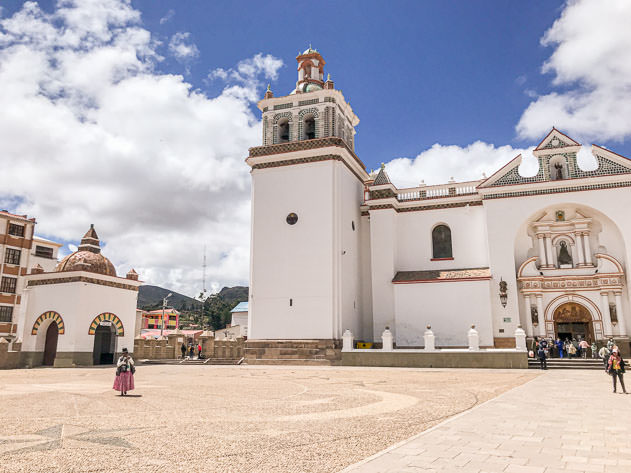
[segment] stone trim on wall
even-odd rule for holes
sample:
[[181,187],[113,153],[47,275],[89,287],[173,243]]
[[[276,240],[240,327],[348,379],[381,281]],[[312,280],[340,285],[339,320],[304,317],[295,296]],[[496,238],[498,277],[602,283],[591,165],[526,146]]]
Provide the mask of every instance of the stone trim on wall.
[[59,284],[78,282],[82,282],[116,288],[134,291],[138,292],[138,287],[126,284],[81,276],[72,276],[74,277],[58,278],[53,279],[31,280],[28,281],[28,287],[32,287],[44,285]]
[[302,164],[334,160],[337,161],[342,162],[353,175],[363,182],[362,177],[353,169],[346,162],[340,155],[327,154],[329,155],[322,155],[303,158],[298,158],[282,161],[259,163],[252,166],[253,170],[279,167]]
[[552,194],[558,193],[573,192],[618,188],[631,187],[631,181],[624,181],[622,182],[587,185],[573,187],[569,187],[545,189],[540,189],[524,191],[508,192],[493,194],[483,195],[484,200],[515,197]]
[[424,206],[406,207],[400,208],[396,207],[392,204],[375,205],[371,205],[368,210],[394,209],[397,213],[402,212],[409,212],[430,210],[452,208],[470,206],[478,206],[482,205],[482,201],[468,201],[464,202],[450,202],[438,204]]
[[249,157],[260,157],[292,152],[315,149],[329,146],[344,147],[364,170],[365,166],[343,139],[338,137],[326,137],[324,138],[318,138],[310,140],[294,141],[283,143],[279,143],[265,146],[253,147],[249,149]]
[[88,335],[95,335],[96,329],[102,321],[108,321],[112,323],[116,328],[117,336],[121,337],[124,336],[124,327],[122,321],[113,313],[106,312],[98,315],[94,319],[91,323],[88,331]]

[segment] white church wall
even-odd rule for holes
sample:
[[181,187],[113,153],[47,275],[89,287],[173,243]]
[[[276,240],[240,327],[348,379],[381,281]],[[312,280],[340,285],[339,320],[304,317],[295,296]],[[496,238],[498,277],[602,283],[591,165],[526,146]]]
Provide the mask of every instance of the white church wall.
[[[397,214],[397,246],[396,271],[408,271],[438,269],[455,269],[483,267],[488,267],[488,254],[484,213],[482,206],[471,206],[446,209],[441,209],[413,212],[402,212]],[[432,261],[432,229],[439,224],[447,224],[451,231],[453,256],[453,260],[444,260]]]
[[[250,301],[250,339],[321,339],[332,338],[333,282],[332,266],[333,258],[333,184],[334,160],[314,163],[252,170],[252,259]],[[298,222],[294,225],[287,224],[286,217],[291,212],[298,214]]]
[[360,237],[361,269],[361,304],[362,316],[361,331],[357,333],[358,340],[364,340],[368,341],[373,339],[373,321],[372,298],[372,279],[371,250],[370,237],[371,239],[370,220],[368,216],[361,216],[361,224],[359,228]]
[[341,245],[341,292],[342,296],[341,323],[336,338],[340,338],[344,330],[349,329],[355,334],[359,334],[361,330],[363,311],[361,293],[361,240],[360,229],[361,221],[360,208],[363,198],[363,185],[346,167],[343,163],[337,162],[337,169],[340,187],[339,194],[339,204],[341,208],[341,220],[338,224],[340,228],[342,240]]
[[479,332],[480,346],[493,346],[493,334],[489,293],[489,281],[464,281],[458,282],[406,284],[394,284],[396,319],[396,343],[398,347],[413,346],[424,346],[423,335],[427,324],[431,325],[436,338],[436,347],[457,346],[468,346],[467,333],[473,323]]
[[373,319],[373,339],[378,342],[386,325],[396,332],[394,321],[394,291],[392,281],[395,274],[395,261],[397,248],[396,227],[396,212],[392,209],[371,210],[370,217],[370,234],[372,299]]

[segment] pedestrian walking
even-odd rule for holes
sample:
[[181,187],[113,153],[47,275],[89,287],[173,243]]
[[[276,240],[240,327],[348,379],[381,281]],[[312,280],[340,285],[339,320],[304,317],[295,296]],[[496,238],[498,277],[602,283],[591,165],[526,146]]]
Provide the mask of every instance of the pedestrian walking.
[[577,348],[572,342],[568,343],[568,352],[569,358],[573,358],[575,357],[577,352]]
[[540,362],[540,366],[542,370],[547,370],[547,357],[545,348],[543,347],[543,343],[540,343],[539,348],[537,354],[538,357]]
[[582,358],[586,359],[587,353],[587,349],[591,347],[590,346],[588,342],[584,339],[583,339],[579,342],[579,346],[581,351],[580,353]]
[[615,344],[613,338],[610,338],[607,343],[607,347],[610,353],[611,353],[613,348]]
[[605,346],[604,346],[599,350],[598,354],[599,356],[603,361],[605,369],[606,371],[608,364],[608,362],[610,354],[610,350]]
[[556,347],[560,358],[564,358],[564,345],[560,338],[557,338],[555,342]]
[[192,344],[191,344],[189,348],[189,355],[190,359],[192,359],[194,358],[195,350]]
[[181,352],[182,358],[183,360],[186,356],[186,346],[184,342],[182,342],[181,347]]
[[202,347],[201,343],[198,343],[197,349],[198,353],[198,358],[201,359],[202,357]]
[[122,353],[118,360],[116,374],[113,389],[120,391],[120,395],[123,396],[127,394],[127,392],[134,389],[134,381],[135,365],[133,360],[128,352],[127,348],[123,348]]
[[593,342],[591,346],[592,355],[592,359],[596,359],[597,357],[598,348],[596,342]]
[[625,363],[618,351],[614,351],[609,358],[609,360],[607,368],[607,372],[612,376],[613,386],[613,393],[617,393],[617,380],[619,379],[622,389],[624,394],[627,394],[624,383],[623,376],[625,369]]

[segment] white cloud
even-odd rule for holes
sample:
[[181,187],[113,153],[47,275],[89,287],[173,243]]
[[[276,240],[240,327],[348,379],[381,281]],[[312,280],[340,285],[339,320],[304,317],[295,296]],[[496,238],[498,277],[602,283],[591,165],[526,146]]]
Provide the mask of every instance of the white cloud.
[[556,48],[544,65],[541,72],[554,74],[552,84],[560,88],[548,94],[537,97],[524,112],[517,126],[518,134],[523,138],[535,139],[544,135],[554,125],[584,142],[588,140],[621,140],[631,135],[631,27],[631,3],[627,0],[572,0],[567,3],[560,17],[545,34],[540,43]]
[[174,17],[175,13],[176,12],[172,9],[169,9],[165,15],[161,18],[160,17],[159,23],[162,25],[168,22]]
[[[146,282],[162,285],[187,294],[197,294],[201,286],[202,246],[207,245],[208,287],[247,283],[248,268],[250,176],[244,159],[247,148],[260,143],[260,121],[250,112],[251,98],[259,98],[257,74],[272,76],[276,70],[262,66],[252,72],[254,81],[235,84],[215,98],[193,89],[181,76],[157,73],[155,67],[161,58],[151,34],[140,25],[140,16],[127,0],[61,0],[53,13],[43,12],[31,1],[9,18],[0,19],[0,183],[0,201],[16,203],[15,210],[38,218],[37,233],[66,241],[79,239],[92,222],[105,243],[104,252],[123,274],[133,265]],[[260,54],[248,61],[257,65]]]
[[191,34],[187,32],[177,32],[172,37],[169,43],[169,50],[175,57],[178,61],[187,61],[199,57],[199,51],[196,45],[191,40]]
[[[406,158],[396,158],[386,164],[386,170],[393,183],[398,187],[417,187],[423,179],[426,185],[447,183],[452,177],[457,181],[466,181],[482,179],[484,173],[488,177],[525,150],[515,149],[508,145],[499,147],[481,141],[477,141],[465,147],[450,145],[435,144],[429,149],[422,152],[414,159]],[[520,171],[521,175],[530,175],[535,174],[538,167],[536,159],[524,157]]]

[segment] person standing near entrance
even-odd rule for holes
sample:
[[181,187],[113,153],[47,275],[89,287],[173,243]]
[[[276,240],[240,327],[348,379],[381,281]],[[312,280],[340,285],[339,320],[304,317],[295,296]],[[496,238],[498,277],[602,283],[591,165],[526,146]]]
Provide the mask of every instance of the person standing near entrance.
[[607,370],[608,363],[610,352],[610,350],[605,346],[604,346],[599,350],[598,354],[601,359],[602,359],[604,364],[605,370]]
[[592,359],[596,359],[597,357],[598,348],[596,342],[594,341],[591,346],[592,354]]
[[543,342],[539,344],[537,355],[540,362],[540,366],[542,370],[547,370],[547,359],[546,350],[544,344],[544,342]]
[[617,379],[619,379],[624,394],[627,394],[624,383],[623,376],[625,369],[625,363],[620,355],[619,351],[613,351],[609,359],[607,367],[607,372],[612,376],[613,386],[613,393],[616,393],[617,389]]
[[120,395],[123,396],[127,394],[127,392],[134,389],[134,381],[135,365],[133,360],[128,352],[127,348],[123,348],[122,353],[118,360],[115,380],[113,388],[121,393]]
[[582,358],[586,359],[587,355],[587,351],[590,347],[589,343],[584,339],[582,339],[579,343],[580,348],[581,350],[581,354]]
[[560,358],[564,358],[564,345],[562,341],[557,337],[555,344],[557,348],[558,353]]
[[182,358],[183,360],[186,356],[186,346],[184,342],[182,342],[181,347],[181,352]]

